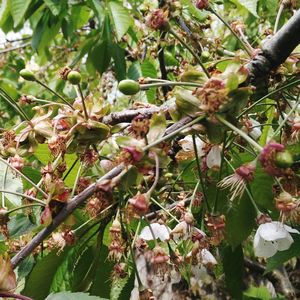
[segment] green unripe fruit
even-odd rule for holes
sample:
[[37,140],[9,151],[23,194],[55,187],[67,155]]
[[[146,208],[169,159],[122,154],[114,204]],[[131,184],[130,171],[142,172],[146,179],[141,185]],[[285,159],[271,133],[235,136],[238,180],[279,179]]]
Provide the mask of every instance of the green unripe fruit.
[[133,80],[126,79],[126,80],[121,80],[118,86],[119,91],[123,93],[125,95],[133,95],[139,92],[140,90],[140,84],[137,82]]
[[70,71],[67,76],[67,80],[72,84],[75,85],[79,84],[81,80],[81,74],[79,72],[75,71]]
[[22,78],[28,81],[35,81],[36,79],[34,73],[29,70],[25,69],[22,69],[19,73]]
[[277,153],[275,160],[275,164],[279,167],[283,168],[287,168],[291,166],[292,165],[294,161],[293,156],[289,151],[285,150],[285,151]]

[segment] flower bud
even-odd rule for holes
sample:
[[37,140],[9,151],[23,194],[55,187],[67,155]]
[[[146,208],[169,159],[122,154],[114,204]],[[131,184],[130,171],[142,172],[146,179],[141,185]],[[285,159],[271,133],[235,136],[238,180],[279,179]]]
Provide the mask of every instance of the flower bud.
[[120,82],[118,86],[119,91],[123,93],[125,95],[134,95],[140,91],[140,84],[133,80],[128,79],[120,81]]
[[36,79],[34,73],[31,71],[26,69],[22,69],[19,73],[22,78],[28,81],[35,81]]

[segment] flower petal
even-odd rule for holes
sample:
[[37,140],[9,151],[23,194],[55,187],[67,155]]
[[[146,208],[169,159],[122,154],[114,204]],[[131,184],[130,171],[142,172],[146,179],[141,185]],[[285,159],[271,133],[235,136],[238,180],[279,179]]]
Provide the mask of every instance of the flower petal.
[[290,248],[291,244],[295,241],[293,239],[290,235],[286,238],[277,240],[276,243],[277,243],[277,247],[278,251],[284,251]]
[[168,240],[170,237],[169,233],[171,229],[166,226],[158,223],[152,223],[154,224],[150,224],[152,231],[152,233],[149,226],[144,227],[139,236],[141,238],[148,241],[151,240],[159,238],[162,241]]
[[202,249],[201,251],[202,263],[204,265],[208,265],[208,264],[212,265],[216,265],[217,263],[217,261],[210,251],[206,249]]
[[259,257],[270,257],[274,255],[277,251],[277,245],[275,245],[271,242],[270,241],[266,241],[260,236],[259,231],[257,231],[254,238],[253,244],[255,255]]
[[288,231],[284,228],[280,222],[274,221],[275,222],[271,222],[263,224],[260,225],[257,231],[264,240],[268,241],[272,241],[280,239],[285,238],[289,235]]
[[284,225],[284,227],[287,231],[291,233],[295,233],[300,234],[300,232],[298,230],[291,227],[287,225]]
[[206,159],[206,163],[208,168],[219,167],[220,167],[221,163],[221,150],[219,146],[217,145],[216,145],[212,147],[208,154]]

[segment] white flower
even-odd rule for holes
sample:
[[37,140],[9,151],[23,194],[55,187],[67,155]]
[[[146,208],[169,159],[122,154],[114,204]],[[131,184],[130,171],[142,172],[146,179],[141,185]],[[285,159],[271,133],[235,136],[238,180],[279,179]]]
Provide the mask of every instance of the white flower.
[[208,168],[219,168],[221,164],[221,147],[220,149],[219,145],[214,145],[209,152],[206,158],[206,164]]
[[210,251],[206,249],[202,249],[201,252],[202,264],[206,266],[207,265],[216,265],[217,263],[217,261]]
[[144,227],[141,232],[139,236],[141,238],[148,241],[151,240],[159,238],[162,241],[169,240],[170,236],[169,231],[170,233],[171,229],[165,225],[162,225],[158,223],[152,223],[154,224],[150,224],[152,231],[152,233],[149,226]]
[[288,249],[294,241],[290,233],[295,233],[299,234],[299,231],[288,226],[284,225],[277,221],[272,221],[274,222],[270,222],[262,224],[258,228],[254,238],[254,251],[256,256],[261,257],[270,257],[274,255],[278,251],[283,251]]
[[[184,152],[189,152],[193,151],[194,153],[194,148],[192,135],[187,135],[187,136],[179,141],[179,143],[182,148]],[[205,143],[200,138],[196,137],[195,139],[197,151],[198,156],[200,157],[205,155],[204,149]]]
[[189,225],[184,221],[183,221],[181,222],[180,222],[175,226],[171,232],[171,236],[173,240],[177,241],[181,239],[184,240],[186,240],[192,237],[193,232],[197,232],[201,234],[204,238],[206,235],[204,232],[197,228],[193,226]]
[[254,139],[256,140],[261,136],[262,132],[260,127],[260,123],[257,121],[251,118],[250,119],[252,125],[250,129],[249,135]]

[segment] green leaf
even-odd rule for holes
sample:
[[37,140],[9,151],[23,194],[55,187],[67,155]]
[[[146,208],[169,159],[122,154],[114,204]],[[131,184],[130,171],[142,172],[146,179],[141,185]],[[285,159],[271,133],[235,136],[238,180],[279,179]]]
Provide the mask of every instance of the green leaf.
[[[74,184],[77,174],[80,163],[77,159],[77,155],[75,154],[65,154],[65,161],[67,166],[66,175],[68,172],[68,174],[64,181],[67,186],[72,187]],[[38,147],[35,152],[34,155],[42,164],[47,165],[50,161],[51,155],[47,145],[45,144],[39,144]],[[75,165],[74,166],[75,161],[77,161]],[[72,170],[70,171],[71,166]]]
[[63,300],[61,299],[68,300],[106,300],[108,299],[101,298],[94,296],[90,296],[89,294],[85,293],[80,293],[82,292],[77,293],[65,292],[59,292],[61,293],[51,294],[44,300]]
[[[22,193],[23,191],[23,184],[21,178],[14,173],[13,172],[5,163],[1,162],[0,163],[0,189],[3,190],[9,190],[7,191]],[[13,206],[20,206],[22,202],[22,197],[17,195],[11,194],[6,193],[5,196],[8,200]]]
[[65,1],[57,0],[44,0],[45,4],[48,6],[52,13],[52,14],[56,16],[59,15],[59,14],[61,10],[61,3]]
[[148,141],[150,144],[159,139],[164,135],[166,128],[166,120],[164,114],[154,114],[151,119],[150,122],[150,128],[148,133],[147,136]]
[[128,69],[127,77],[130,79],[134,80],[138,80],[142,75],[141,67],[139,63],[140,62],[135,62],[133,63],[132,63]]
[[112,18],[112,21],[116,30],[117,38],[119,41],[127,31],[132,23],[132,18],[127,9],[120,4],[116,2],[109,2],[108,6],[109,6]]
[[278,251],[275,255],[270,258],[267,259],[266,273],[267,272],[269,272],[273,270],[294,257],[295,257],[299,256],[300,250],[300,236],[296,234],[292,235],[294,242],[288,250],[282,251]]
[[130,273],[124,278],[116,279],[112,281],[112,285],[110,295],[110,300],[118,300],[120,296],[122,291],[126,285],[130,277]]
[[19,282],[29,274],[34,266],[35,262],[35,258],[34,260],[33,256],[28,256],[20,263],[17,270],[18,272],[18,282]]
[[109,278],[113,268],[114,264],[108,260],[107,259],[108,252],[108,248],[104,246],[102,246],[100,252],[101,250],[100,262],[99,260],[97,271],[96,270],[95,278],[89,291],[93,295],[110,298],[110,294],[111,286],[109,281],[104,279],[105,278]]
[[246,195],[239,200],[237,204],[233,204],[226,216],[226,230],[228,241],[232,247],[235,247],[244,241],[251,233],[255,225],[256,212],[251,202]]
[[268,289],[264,286],[256,287],[252,286],[244,292],[244,296],[256,298],[256,299],[267,300],[271,299],[271,296]]
[[14,26],[15,28],[25,19],[23,19],[26,12],[31,2],[31,0],[11,0],[11,6],[10,11],[14,22]]
[[[146,59],[141,65],[142,76],[146,77],[157,78],[157,71],[153,61]],[[152,88],[146,91],[148,102],[153,103],[156,97],[156,89],[154,88]]]
[[257,12],[257,6],[258,0],[232,0],[232,2],[236,4],[237,3],[244,7],[246,9],[256,17],[258,17]]
[[52,252],[38,261],[29,275],[26,281],[24,291],[23,289],[22,294],[32,298],[36,300],[43,300],[47,297],[52,281],[57,269],[64,260],[68,251],[65,251],[59,255],[55,252]]
[[76,264],[78,256],[77,250],[76,248],[72,248],[68,253],[66,257],[62,263],[57,269],[57,270],[53,278],[50,289],[51,292],[55,292],[66,291],[71,290],[73,274],[73,270]]
[[48,10],[48,12],[44,14],[42,18],[39,21],[33,33],[31,44],[33,49],[38,52],[44,52],[56,35],[58,33],[61,26],[62,19],[58,19],[57,17],[52,16],[50,12]]
[[111,51],[108,43],[105,39],[104,41],[100,41],[90,52],[88,57],[97,71],[101,74],[107,69],[111,60]]
[[237,300],[242,299],[242,292],[244,285],[243,279],[244,271],[244,257],[242,248],[240,245],[233,250],[231,246],[227,246],[222,249],[222,259],[223,267],[225,274],[225,279],[226,285],[232,297]]
[[0,11],[0,27],[4,26],[3,25],[6,21],[10,15],[10,9],[11,1],[9,0],[4,0],[1,2]]
[[71,18],[72,22],[73,30],[76,30],[87,24],[90,17],[90,9],[86,6],[82,5],[84,6],[72,6],[71,11]]
[[8,225],[9,233],[11,238],[16,238],[29,232],[36,228],[37,226],[30,221],[29,217],[23,214],[18,214],[10,218],[10,222],[9,220]]
[[116,74],[117,80],[120,81],[126,78],[126,67],[125,54],[125,50],[118,45],[116,44],[112,44],[114,45],[111,45],[112,52],[112,56],[114,61],[114,67]]
[[272,189],[272,188],[274,181],[273,177],[272,177],[264,172],[262,168],[261,168],[259,164],[256,168],[254,179],[252,183],[250,183],[251,191],[254,199],[257,204],[265,209],[273,210],[274,206],[274,195]]

